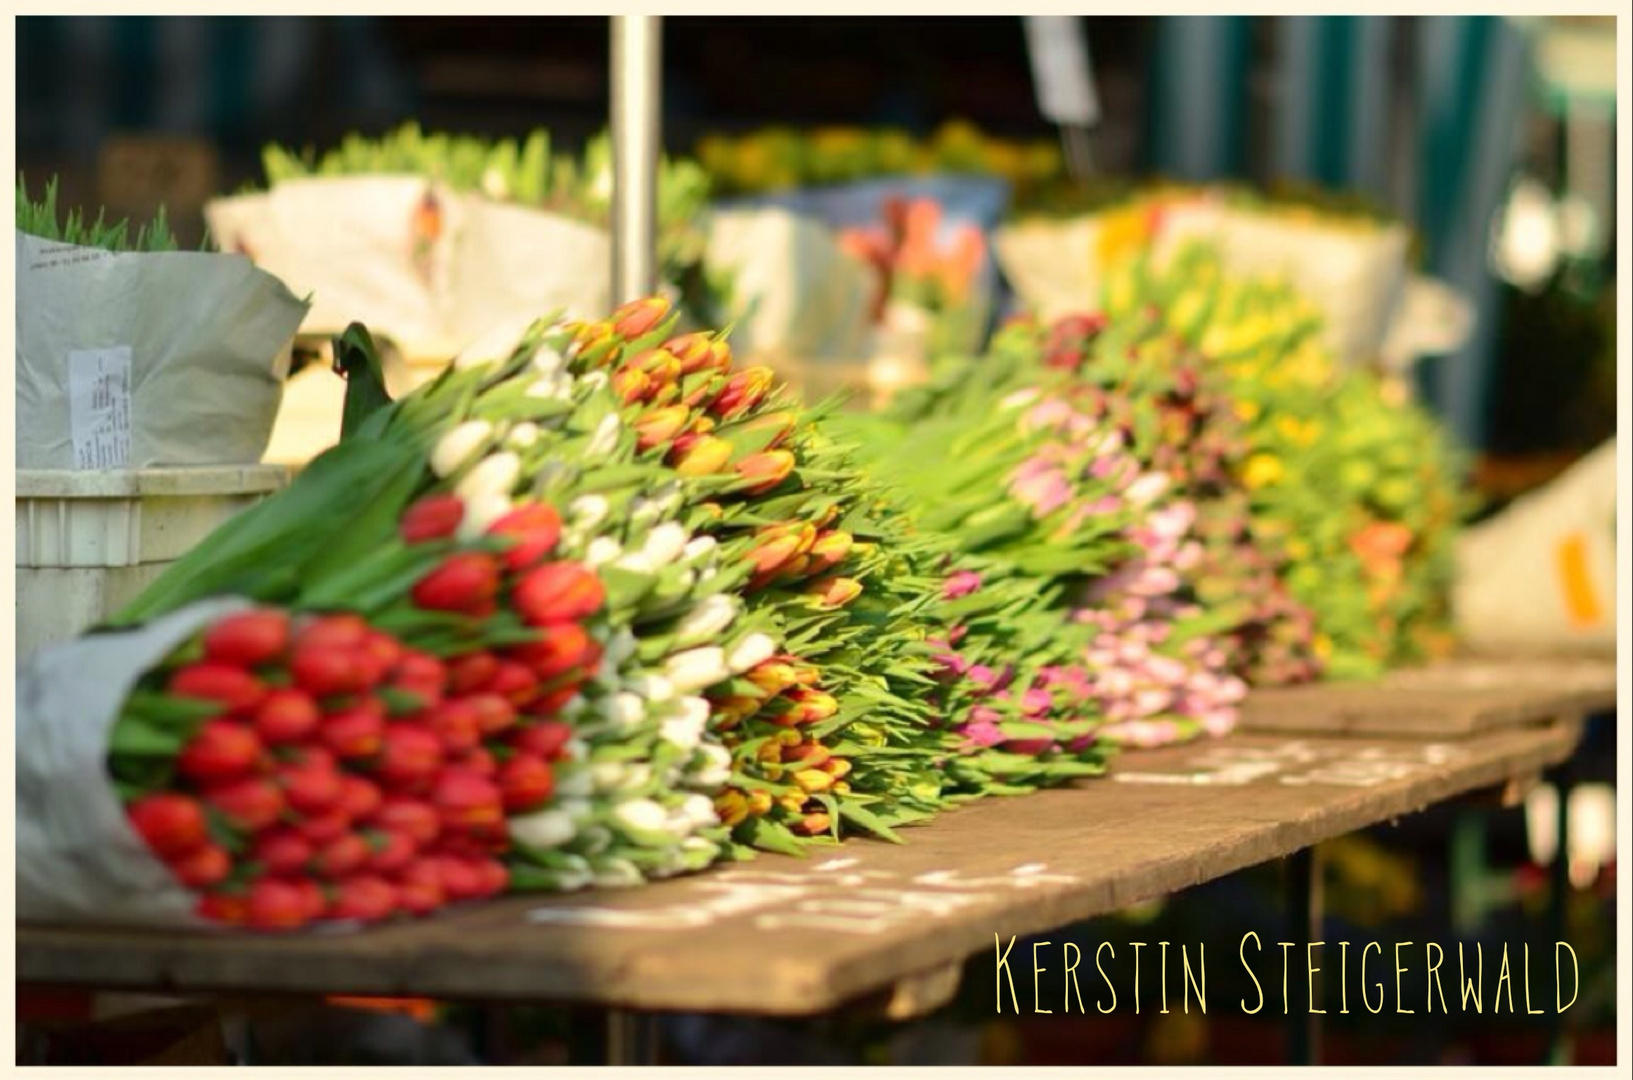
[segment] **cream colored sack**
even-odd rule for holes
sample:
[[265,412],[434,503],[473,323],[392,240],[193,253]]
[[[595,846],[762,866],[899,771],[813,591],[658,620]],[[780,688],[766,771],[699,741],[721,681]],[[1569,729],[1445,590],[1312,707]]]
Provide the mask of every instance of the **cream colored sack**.
[[1557,651],[1614,652],[1615,640],[1617,463],[1614,438],[1545,487],[1521,499],[1494,518],[1471,529],[1462,538],[1458,552],[1458,579],[1454,594],[1456,616],[1463,641],[1476,648]]

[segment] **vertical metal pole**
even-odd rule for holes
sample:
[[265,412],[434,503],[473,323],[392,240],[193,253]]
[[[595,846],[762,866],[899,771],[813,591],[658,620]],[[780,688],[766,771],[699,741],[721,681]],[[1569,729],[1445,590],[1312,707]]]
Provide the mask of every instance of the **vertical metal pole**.
[[[1322,861],[1317,849],[1307,848],[1291,854],[1286,863],[1285,906],[1288,920],[1289,940],[1301,944],[1320,940],[1323,920]],[[1303,1015],[1290,1005],[1287,1020],[1288,1064],[1302,1065],[1317,1064],[1320,1058],[1321,1018],[1311,1010],[1321,1007],[1321,988],[1318,982],[1311,990],[1311,998]]]
[[611,301],[615,305],[655,293],[657,286],[656,249],[656,191],[661,129],[661,18],[657,16],[611,16],[611,131],[613,168]]

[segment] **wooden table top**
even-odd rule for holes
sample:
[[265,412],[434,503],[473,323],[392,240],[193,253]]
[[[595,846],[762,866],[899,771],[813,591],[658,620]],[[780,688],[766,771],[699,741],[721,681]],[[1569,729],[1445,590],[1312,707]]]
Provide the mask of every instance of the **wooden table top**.
[[856,840],[804,859],[770,856],[631,891],[501,900],[425,920],[356,932],[267,937],[19,925],[16,956],[18,981],[179,993],[356,994],[522,1001],[567,1001],[633,1008],[784,1015],[814,1014],[860,998],[893,994],[887,1012],[935,1004],[956,986],[956,965],[1012,936],[1042,932],[1227,874],[1462,794],[1526,779],[1569,756],[1581,732],[1578,719],[1454,739],[1268,736],[1248,734],[1123,756],[1109,777],[1014,799],[992,799],[955,810],[906,834],[902,845]]

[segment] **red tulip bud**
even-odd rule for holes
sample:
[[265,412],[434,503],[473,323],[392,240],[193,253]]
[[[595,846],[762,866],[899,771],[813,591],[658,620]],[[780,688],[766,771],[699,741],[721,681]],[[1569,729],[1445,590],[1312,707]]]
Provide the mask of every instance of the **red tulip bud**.
[[323,813],[334,807],[342,797],[343,787],[340,775],[331,767],[309,764],[298,764],[281,768],[275,778],[290,806],[301,814],[310,815]]
[[203,644],[206,659],[214,663],[243,668],[255,667],[278,659],[287,649],[290,639],[289,617],[281,611],[257,610],[227,616],[212,626],[204,635]]
[[162,858],[178,857],[197,849],[207,841],[206,817],[196,799],[180,794],[166,792],[148,795],[135,800],[127,809],[127,816],[133,829],[153,852]]
[[679,360],[681,375],[689,375],[703,370],[730,371],[733,355],[727,342],[708,333],[697,332],[676,337],[665,343],[664,348]]
[[299,928],[310,920],[307,897],[302,889],[290,883],[264,877],[250,887],[244,917],[245,924],[255,929],[268,930],[286,930]]
[[293,688],[277,688],[270,691],[257,708],[253,720],[255,730],[263,742],[269,745],[277,745],[302,741],[310,736],[320,722],[320,712],[316,703],[310,695],[301,690]]
[[796,463],[795,457],[791,452],[781,449],[764,451],[750,455],[736,464],[736,472],[750,483],[744,489],[749,495],[759,495],[770,491],[783,482],[792,472]]
[[325,844],[347,833],[351,827],[349,816],[338,806],[320,813],[304,817],[297,822],[296,827],[300,835],[316,846]]
[[373,873],[392,874],[403,869],[416,857],[418,846],[407,833],[399,831],[375,831],[368,833],[365,837],[371,852],[367,867]]
[[476,716],[479,728],[485,736],[495,735],[513,726],[517,718],[517,710],[506,698],[494,693],[483,693],[466,697],[462,700]]
[[371,757],[380,751],[386,724],[385,708],[377,700],[367,699],[358,704],[326,717],[319,729],[319,737],[326,748],[343,760]]
[[170,678],[167,685],[169,692],[177,696],[219,703],[227,710],[245,710],[254,708],[266,694],[266,687],[259,679],[238,667],[207,661],[187,665],[177,670]]
[[428,914],[444,906],[447,899],[443,890],[440,870],[435,862],[425,858],[420,858],[411,862],[396,875],[399,901],[402,909],[416,915]]
[[638,435],[637,446],[639,450],[645,451],[669,444],[685,430],[692,417],[691,410],[684,405],[675,404],[662,407],[648,412],[636,421],[634,425]]
[[438,811],[445,826],[462,830],[502,821],[503,815],[501,792],[493,782],[468,768],[450,767],[443,770],[437,779],[432,791],[432,801]]
[[450,659],[448,663],[448,681],[451,692],[457,695],[470,693],[485,687],[498,667],[498,658],[484,650],[470,653]]
[[637,339],[649,333],[669,315],[670,306],[667,300],[659,297],[649,297],[628,302],[616,309],[609,318],[614,333],[627,340]]
[[185,776],[202,785],[220,784],[249,774],[259,762],[262,749],[260,741],[249,727],[226,720],[212,720],[203,725],[183,749],[177,759],[177,769]]
[[285,800],[278,786],[272,781],[259,778],[248,778],[212,788],[206,794],[206,801],[232,825],[247,832],[255,832],[275,824],[284,810]]
[[435,841],[441,832],[441,820],[437,811],[429,802],[420,799],[401,796],[394,796],[387,799],[371,818],[372,823],[382,829],[402,832],[423,847]]
[[368,923],[383,921],[398,909],[397,889],[383,878],[371,875],[358,875],[340,883],[338,894],[328,909],[328,917],[337,920],[353,920]]
[[594,573],[583,565],[573,562],[555,562],[544,564],[532,570],[516,585],[513,595],[514,605],[529,625],[540,626],[577,621],[599,610],[605,598],[604,587]]
[[510,813],[522,813],[540,806],[547,802],[553,792],[553,773],[551,767],[543,758],[519,751],[499,768],[498,781],[506,811]]
[[510,570],[519,572],[535,564],[554,550],[561,532],[560,516],[554,507],[546,503],[534,502],[519,506],[502,516],[488,528],[488,534],[513,539],[514,543],[502,556],[504,564]]
[[545,627],[541,639],[510,649],[510,656],[529,667],[539,680],[549,682],[572,671],[587,667],[599,659],[599,648],[581,624],[571,622]]
[[757,406],[770,390],[775,381],[775,374],[769,367],[755,366],[741,370],[732,375],[720,393],[708,406],[709,412],[723,420],[736,417]]
[[450,556],[416,583],[411,590],[411,597],[415,605],[423,609],[454,612],[472,612],[496,597],[500,582],[500,564],[493,556],[482,552],[461,552]]
[[466,512],[463,500],[454,495],[434,495],[424,497],[407,508],[399,526],[400,535],[407,543],[415,543],[454,536]]
[[357,692],[368,687],[368,672],[360,661],[360,654],[355,646],[342,649],[302,643],[297,645],[290,663],[290,671],[297,686],[318,699]]
[[314,846],[296,830],[289,828],[281,828],[265,833],[258,837],[250,853],[250,859],[263,867],[266,873],[276,876],[288,876],[303,872],[307,867],[314,853]]
[[532,754],[545,761],[553,762],[562,758],[566,745],[573,736],[573,728],[565,722],[544,720],[517,730],[511,740],[511,745],[520,753]]
[[424,713],[425,723],[437,736],[444,750],[450,753],[460,753],[473,748],[481,743],[482,733],[479,710],[463,698],[444,702]]
[[333,881],[344,879],[364,867],[373,853],[366,841],[355,833],[346,833],[318,846],[312,861],[312,872],[320,877]]
[[349,650],[361,646],[372,629],[361,617],[351,614],[336,614],[316,618],[305,625],[296,633],[295,646],[319,649]]
[[390,725],[385,732],[379,759],[375,766],[375,772],[384,783],[401,790],[414,790],[428,783],[440,767],[443,759],[443,746],[437,735],[427,728],[404,723]]
[[500,661],[497,672],[487,688],[488,692],[501,696],[520,709],[525,707],[537,696],[540,685],[539,677],[525,664],[508,659]]
[[825,607],[838,607],[847,604],[861,594],[863,587],[859,581],[851,578],[833,577],[813,582],[807,589],[807,593],[815,598]]

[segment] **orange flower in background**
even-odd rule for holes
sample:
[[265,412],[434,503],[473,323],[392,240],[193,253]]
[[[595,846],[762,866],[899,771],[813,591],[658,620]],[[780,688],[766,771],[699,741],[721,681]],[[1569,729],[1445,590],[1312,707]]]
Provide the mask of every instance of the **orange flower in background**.
[[1384,564],[1398,561],[1411,546],[1413,538],[1411,530],[1405,525],[1394,522],[1372,522],[1357,532],[1350,540],[1351,549],[1367,564]]

